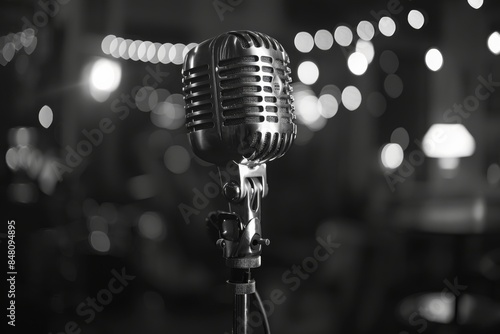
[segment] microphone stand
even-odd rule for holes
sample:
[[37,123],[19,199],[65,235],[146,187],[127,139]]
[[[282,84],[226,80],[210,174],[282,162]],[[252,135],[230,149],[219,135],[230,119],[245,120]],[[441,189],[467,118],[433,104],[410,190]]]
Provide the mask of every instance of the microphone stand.
[[[233,178],[223,185],[223,193],[229,204],[229,212],[219,211],[210,213],[207,219],[207,224],[217,236],[216,244],[221,250],[227,266],[231,270],[230,278],[227,282],[233,289],[234,294],[233,317],[233,334],[248,334],[248,320],[251,295],[256,294],[255,281],[251,276],[251,269],[260,267],[261,261],[262,245],[269,245],[270,241],[262,237],[261,226],[261,199],[266,196],[268,191],[266,175],[266,164],[260,164],[252,166],[238,163],[239,179]],[[266,316],[257,293],[256,297],[260,305],[264,324],[268,334],[269,330]]]

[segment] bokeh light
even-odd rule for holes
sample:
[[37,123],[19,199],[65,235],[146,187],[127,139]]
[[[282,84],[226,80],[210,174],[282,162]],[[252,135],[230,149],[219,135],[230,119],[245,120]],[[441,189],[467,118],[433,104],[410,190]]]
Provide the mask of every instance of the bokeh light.
[[389,74],[384,81],[384,89],[388,96],[392,98],[397,98],[402,94],[403,90],[403,83],[401,79],[398,75],[394,74]]
[[357,26],[356,30],[358,35],[362,40],[369,41],[374,37],[375,31],[374,26],[368,21],[361,21]]
[[161,45],[160,43],[152,43],[148,48],[146,52],[146,56],[147,60],[148,61],[154,64],[158,63],[159,61],[157,53],[158,50]]
[[411,10],[408,14],[407,20],[408,20],[409,25],[413,28],[418,30],[418,29],[422,28],[425,22],[425,18],[423,14],[418,10]]
[[102,231],[92,231],[89,236],[89,242],[93,249],[99,252],[106,253],[110,250],[111,244],[110,240],[107,234]]
[[[321,103],[314,93],[309,87],[302,84],[294,84],[293,86],[297,119],[299,124],[303,124],[310,130],[314,132],[322,129],[326,124],[326,119],[322,115],[321,111],[322,107]],[[302,139],[306,139],[304,136]]]
[[381,162],[384,167],[388,169],[395,169],[400,166],[404,159],[404,152],[402,148],[399,144],[395,143],[388,143],[382,148],[380,156]]
[[409,144],[409,135],[405,128],[401,127],[397,127],[392,133],[390,139],[392,143],[396,143],[400,145],[404,151],[408,146]]
[[339,102],[341,101],[341,91],[337,86],[332,84],[328,84],[323,87],[320,92],[320,95],[328,94],[331,95]]
[[142,86],[137,92],[135,96],[135,101],[137,108],[141,111],[146,112],[151,111],[150,102],[149,104],[150,99],[150,95],[152,94],[155,89],[153,87],[149,86]]
[[158,241],[162,240],[165,237],[166,233],[165,225],[163,220],[159,214],[155,212],[148,211],[143,213],[139,218],[138,223],[138,229],[140,234],[145,238]]
[[138,50],[139,46],[141,43],[141,41],[135,40],[137,41],[133,41],[129,46],[128,53],[129,58],[135,61],[138,61],[139,59],[138,54]]
[[331,118],[336,115],[339,105],[338,101],[333,95],[326,93],[321,95],[320,96],[318,100],[318,101],[320,105],[319,114],[325,118]]
[[45,105],[40,109],[38,116],[40,124],[45,128],[49,128],[53,121],[53,114],[52,110],[49,106]]
[[422,141],[424,153],[429,157],[438,158],[458,158],[471,156],[475,151],[475,140],[463,124],[448,124],[438,123],[432,125],[426,133]]
[[357,87],[353,86],[346,86],[342,92],[342,97],[341,95],[342,102],[345,108],[351,111],[353,111],[360,107],[362,101],[362,97],[361,93]]
[[472,8],[477,9],[481,8],[484,2],[483,0],[467,0],[468,3]]
[[126,60],[130,59],[129,51],[130,45],[131,45],[133,41],[129,39],[126,39],[121,42],[118,48],[119,56],[124,59]]
[[185,121],[185,115],[183,98],[181,94],[173,94],[164,99],[159,101],[152,111],[151,115],[150,115],[152,123],[156,126],[162,128],[173,130],[177,129],[183,126]]
[[384,36],[388,37],[393,36],[396,30],[396,24],[394,20],[390,17],[386,16],[380,19],[378,25],[379,30]]
[[356,43],[356,52],[359,52],[363,54],[368,62],[368,64],[370,64],[374,58],[375,52],[373,44],[371,41],[366,41],[359,39]]
[[183,64],[184,60],[183,56],[183,52],[185,48],[185,45],[181,43],[176,43],[169,51],[169,56],[172,63],[178,65]]
[[314,40],[311,34],[307,32],[300,32],[298,33],[297,33],[294,39],[294,44],[298,51],[302,52],[303,53],[307,53],[311,51],[314,45]]
[[334,38],[336,42],[340,45],[345,47],[350,45],[352,43],[353,39],[353,34],[351,30],[351,29],[346,26],[341,25],[336,28],[334,34]]
[[110,46],[112,41],[116,39],[116,36],[112,35],[106,35],[108,36],[104,37],[101,43],[101,49],[103,52],[103,53],[108,55],[111,53]]
[[327,30],[322,29],[317,31],[314,37],[314,41],[317,47],[322,50],[328,50],[333,46],[334,38],[333,40],[333,35]]
[[318,98],[312,94],[299,97],[296,101],[297,115],[300,121],[310,129],[314,131],[320,130],[326,123],[324,119],[321,115],[318,106]]
[[99,58],[93,65],[90,74],[90,83],[95,89],[107,92],[110,92],[114,90],[119,86],[121,79],[121,68],[120,64],[115,61],[109,60],[111,59]]
[[183,146],[177,145],[173,145],[166,150],[164,157],[164,163],[168,170],[175,174],[181,174],[187,171],[190,166],[191,159],[189,153]]
[[399,66],[399,60],[398,56],[392,51],[390,50],[386,50],[381,53],[379,62],[382,70],[386,73],[388,74],[392,74],[396,72]]
[[500,33],[496,31],[495,31],[488,37],[487,44],[488,48],[492,53],[496,55],[500,54]]
[[428,68],[433,71],[438,71],[443,65],[443,57],[441,53],[438,49],[434,48],[428,50],[425,56],[425,62]]
[[499,164],[495,163],[494,163],[490,165],[487,170],[486,177],[487,180],[490,185],[497,185],[500,181],[500,168]]
[[119,48],[120,44],[125,40],[119,36],[111,41],[110,50],[110,55],[116,58],[120,57],[120,52]]
[[147,62],[148,60],[147,55],[147,51],[150,45],[154,44],[153,43],[149,41],[144,41],[140,43],[138,47],[137,55],[140,61]]
[[365,55],[360,52],[353,52],[349,57],[347,62],[349,70],[354,74],[359,76],[365,73],[368,67],[368,62],[365,56]]
[[298,67],[297,73],[299,80],[303,83],[307,85],[311,85],[315,83],[318,79],[319,75],[319,70],[317,66],[314,62],[310,61],[303,61]]
[[169,43],[165,43],[160,46],[158,50],[158,57],[160,62],[164,64],[167,64],[171,62],[171,60],[169,56],[170,52],[170,50],[173,46],[173,44]]

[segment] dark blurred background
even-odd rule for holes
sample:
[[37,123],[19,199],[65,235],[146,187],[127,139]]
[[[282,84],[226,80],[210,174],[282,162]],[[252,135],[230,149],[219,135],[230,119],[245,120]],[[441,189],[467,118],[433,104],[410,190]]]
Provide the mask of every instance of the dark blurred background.
[[[268,164],[269,195],[264,199],[262,227],[272,244],[264,250],[262,267],[253,271],[274,333],[498,333],[500,329],[500,2],[489,0],[279,1],[221,0],[208,1],[114,0],[4,0],[0,2],[0,126],[2,225],[0,233],[3,267],[7,268],[7,221],[16,221],[16,328],[19,332],[68,333],[231,333],[232,294],[225,282],[229,275],[220,252],[206,233],[205,218],[210,211],[227,208],[215,184],[217,169],[194,156],[185,133],[181,77],[181,66],[185,53],[200,42],[230,30],[247,29],[263,32],[279,40],[290,55],[299,128],[295,144],[285,157]],[[263,333],[254,307],[251,333]],[[4,290],[2,309],[10,302]]]

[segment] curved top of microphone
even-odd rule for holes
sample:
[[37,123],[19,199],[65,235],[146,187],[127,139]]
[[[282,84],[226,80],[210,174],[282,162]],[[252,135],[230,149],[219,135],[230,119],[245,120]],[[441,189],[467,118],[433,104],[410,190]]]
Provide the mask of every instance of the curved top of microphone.
[[189,139],[195,154],[203,160],[220,165],[230,161],[252,165],[263,163],[281,157],[289,149],[295,138],[297,129],[294,111],[289,63],[289,58],[281,44],[274,39],[262,33],[250,31],[231,31],[200,43],[187,54],[183,67],[183,89],[185,101],[186,123]]

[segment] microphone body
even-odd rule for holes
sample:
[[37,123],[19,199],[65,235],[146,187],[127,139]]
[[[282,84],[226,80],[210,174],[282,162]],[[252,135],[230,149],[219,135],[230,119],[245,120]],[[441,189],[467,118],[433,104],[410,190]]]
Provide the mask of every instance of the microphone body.
[[260,267],[262,247],[271,241],[262,237],[261,220],[261,199],[267,194],[266,162],[280,157],[287,152],[295,138],[297,129],[294,112],[289,63],[289,58],[280,43],[267,35],[251,31],[232,31],[203,42],[188,52],[183,65],[183,90],[185,98],[186,126],[193,151],[199,158],[219,166],[229,162],[238,164],[239,178],[234,178],[223,186],[223,194],[229,202],[229,212],[219,211],[209,214],[207,223],[217,237],[216,243],[222,251],[227,266],[231,268],[231,277],[228,283],[234,287],[233,334],[247,334],[249,314],[249,297],[256,292],[255,281],[250,275],[250,269]]
[[281,45],[274,39],[264,34],[250,31],[231,31],[205,41],[188,52],[183,65],[183,88],[186,105],[186,126],[190,142],[194,153],[203,160],[219,165],[230,161],[251,166],[257,165],[281,157],[289,149],[295,138],[297,129],[294,111],[289,63],[289,57]]

